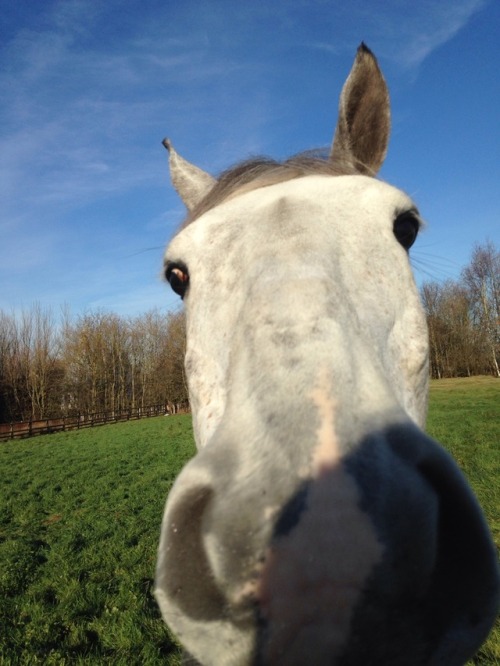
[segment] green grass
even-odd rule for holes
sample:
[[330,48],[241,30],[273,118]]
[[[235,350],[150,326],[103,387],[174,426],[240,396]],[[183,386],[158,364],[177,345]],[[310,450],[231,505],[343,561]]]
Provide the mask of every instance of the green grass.
[[[166,495],[180,468],[194,451],[189,415],[113,424],[94,429],[56,434],[0,444],[0,665],[60,664],[173,665],[180,663],[178,650],[165,628],[151,593],[161,518]],[[499,464],[500,382],[486,377],[464,380],[443,380],[432,383],[428,431],[450,449],[467,475],[484,508],[496,540],[500,546],[499,495]],[[483,666],[500,666],[500,633],[498,627],[473,663]]]
[[500,380],[492,377],[477,377],[468,379],[438,380],[431,383],[429,416],[427,426],[427,431],[450,451],[466,475],[489,519],[489,524],[498,547],[500,548]]
[[179,663],[178,651],[166,631],[151,593],[160,525],[166,495],[182,464],[194,452],[189,415],[138,421],[8,443],[0,446],[0,600],[0,664],[174,664]]
[[[492,377],[472,377],[474,378],[434,380],[431,384],[427,431],[451,452],[468,479],[486,515],[497,549],[500,549],[500,380]],[[483,666],[500,666],[500,623],[498,620],[488,640],[471,663]]]

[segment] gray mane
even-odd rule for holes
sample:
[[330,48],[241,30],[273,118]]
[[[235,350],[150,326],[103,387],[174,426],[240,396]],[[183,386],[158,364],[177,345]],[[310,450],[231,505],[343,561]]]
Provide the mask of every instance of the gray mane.
[[243,161],[229,168],[219,176],[214,186],[209,192],[189,214],[182,224],[183,228],[211,209],[236,195],[301,177],[320,174],[333,176],[346,175],[355,175],[361,173],[346,160],[326,158],[316,151],[307,151],[291,157],[282,162],[264,157],[258,157]]

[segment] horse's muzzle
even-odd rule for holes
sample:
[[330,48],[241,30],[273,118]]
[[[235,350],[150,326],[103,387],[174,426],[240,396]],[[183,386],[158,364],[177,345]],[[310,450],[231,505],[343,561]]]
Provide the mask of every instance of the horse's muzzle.
[[241,469],[234,444],[213,440],[182,471],[167,502],[157,572],[157,596],[165,618],[185,646],[203,665],[284,665],[346,666],[362,664],[461,665],[473,654],[489,630],[496,612],[499,586],[496,558],[482,514],[456,464],[441,448],[410,422],[369,434],[340,459],[311,473],[275,468],[272,455],[251,469]]

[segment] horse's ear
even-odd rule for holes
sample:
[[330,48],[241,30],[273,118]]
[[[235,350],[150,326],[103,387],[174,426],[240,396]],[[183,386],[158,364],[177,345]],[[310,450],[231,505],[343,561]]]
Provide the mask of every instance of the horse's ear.
[[216,181],[211,175],[182,158],[174,149],[168,139],[164,139],[163,144],[169,153],[169,161],[171,180],[174,187],[188,209],[192,211],[211,189],[215,185]]
[[351,71],[344,85],[340,98],[338,120],[330,156],[331,159],[347,161],[360,172],[369,175],[375,175],[381,166],[387,151],[390,129],[390,104],[387,86],[372,52],[362,43],[359,48]]

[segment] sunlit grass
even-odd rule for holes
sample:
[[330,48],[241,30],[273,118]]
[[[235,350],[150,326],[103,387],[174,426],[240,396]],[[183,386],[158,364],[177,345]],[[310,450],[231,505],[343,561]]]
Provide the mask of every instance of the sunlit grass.
[[[431,382],[430,405],[428,424],[428,432],[445,446],[452,454],[467,477],[486,515],[496,546],[500,550],[500,379],[489,377],[474,377],[470,378],[438,380]],[[472,663],[483,666],[500,665],[500,624],[497,620],[494,630]]]
[[52,663],[175,664],[179,662],[177,651],[166,630],[151,594],[161,518],[167,492],[184,461],[192,454],[193,447],[189,415],[117,424],[92,430],[50,435],[30,440],[10,442],[0,447],[1,480],[0,485],[0,606],[0,664],[23,664]]

